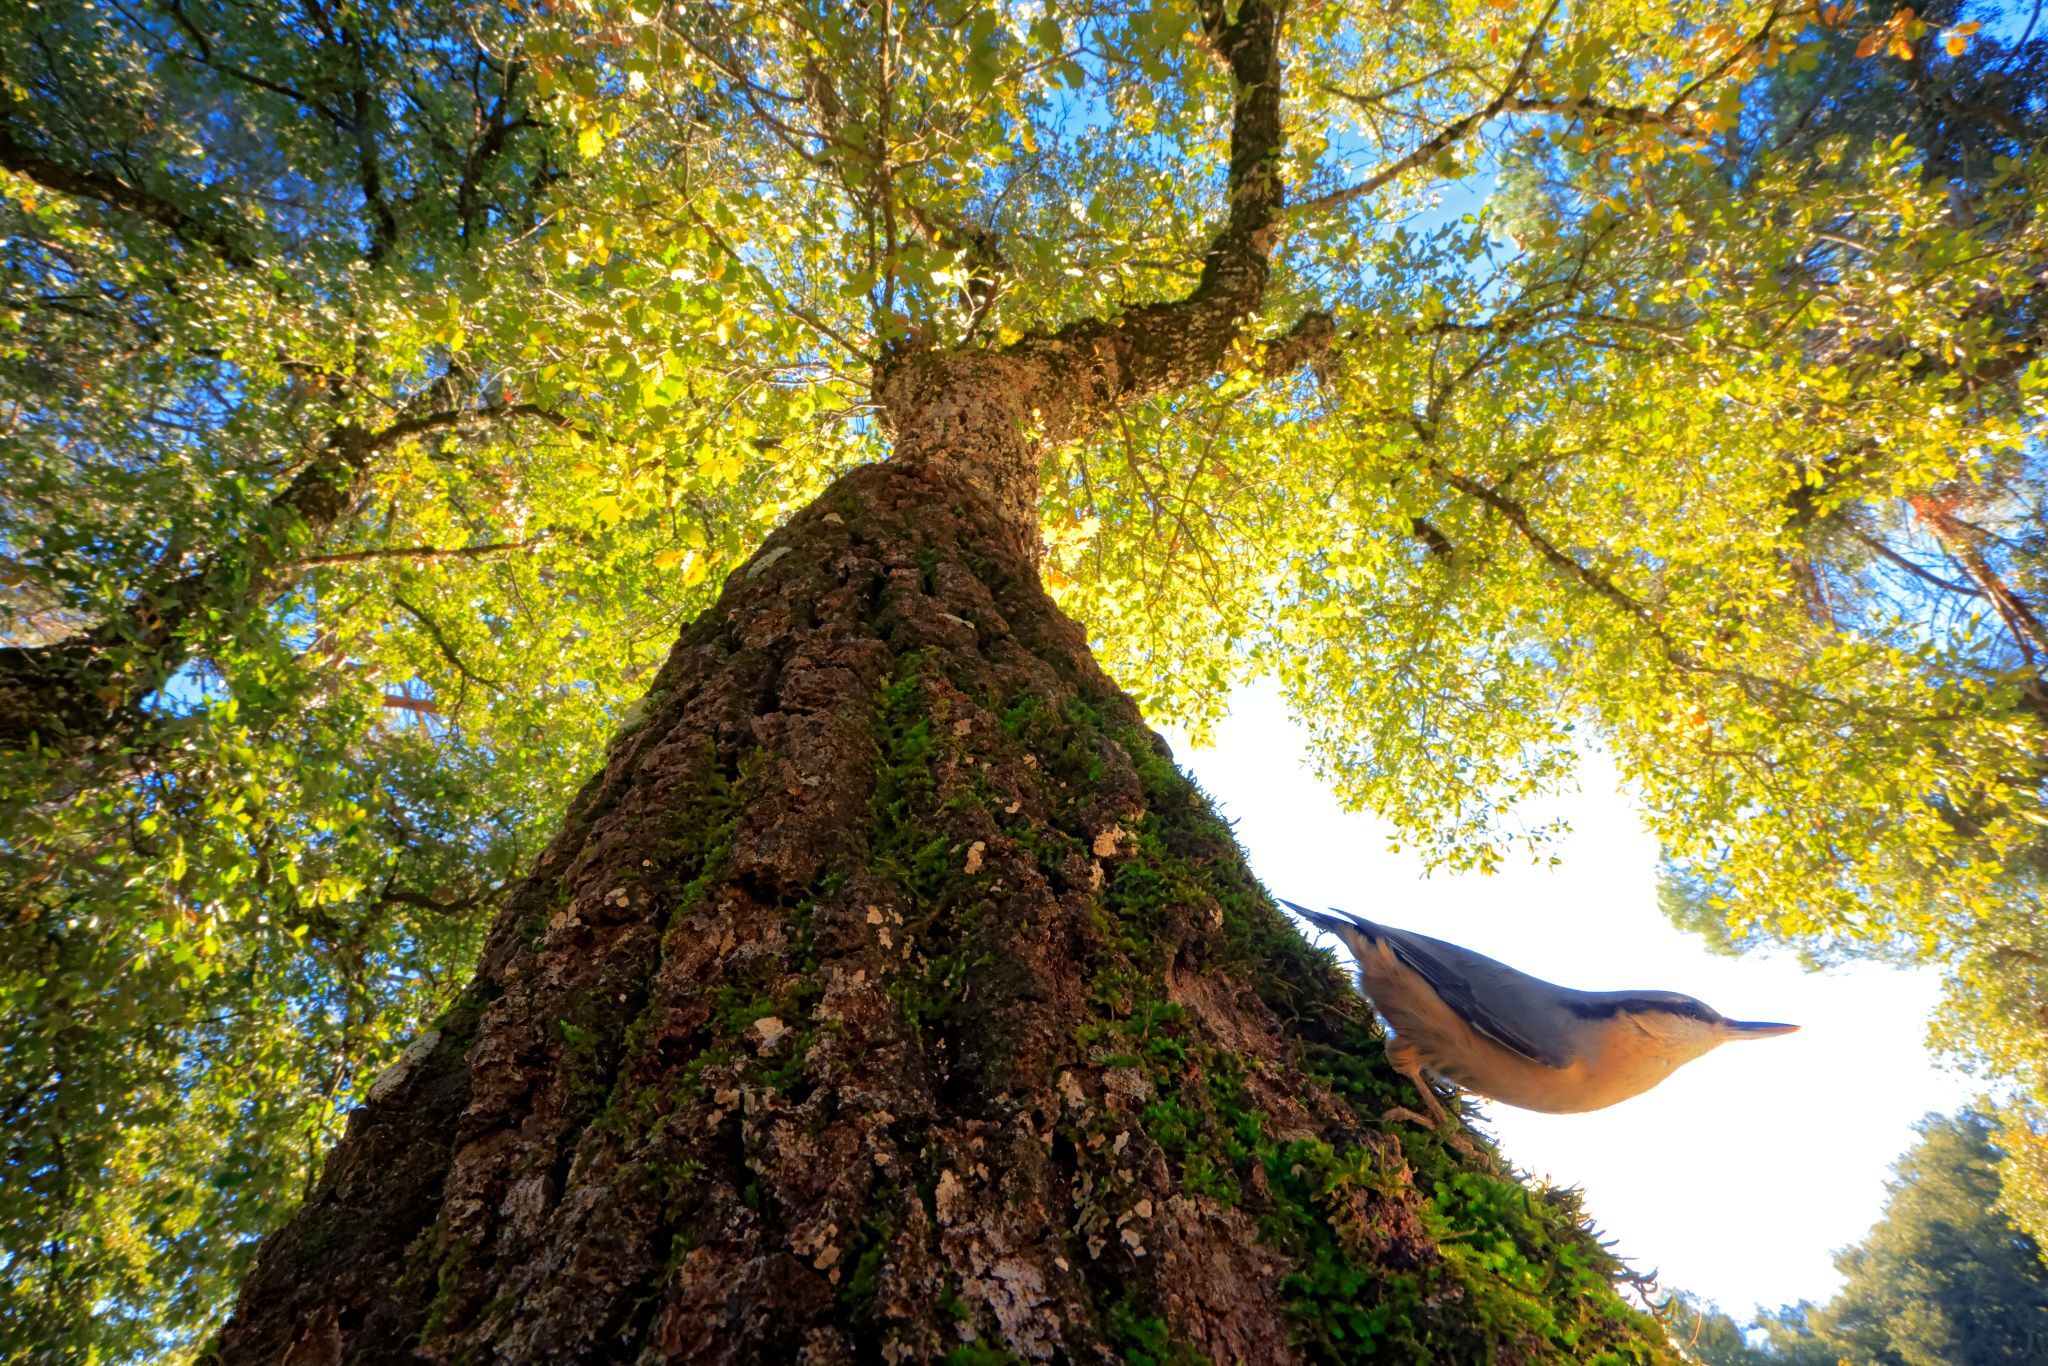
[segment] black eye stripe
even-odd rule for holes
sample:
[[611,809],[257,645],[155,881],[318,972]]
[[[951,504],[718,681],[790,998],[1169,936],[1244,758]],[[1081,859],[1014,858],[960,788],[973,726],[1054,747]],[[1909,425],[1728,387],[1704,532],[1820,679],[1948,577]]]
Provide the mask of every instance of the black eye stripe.
[[1682,1017],[1704,1022],[1712,1018],[1710,1010],[1701,1002],[1676,1002],[1659,998],[1625,998],[1616,1000],[1575,1002],[1570,1005],[1572,1012],[1582,1019],[1607,1019],[1619,1014],[1643,1015],[1660,1014]]

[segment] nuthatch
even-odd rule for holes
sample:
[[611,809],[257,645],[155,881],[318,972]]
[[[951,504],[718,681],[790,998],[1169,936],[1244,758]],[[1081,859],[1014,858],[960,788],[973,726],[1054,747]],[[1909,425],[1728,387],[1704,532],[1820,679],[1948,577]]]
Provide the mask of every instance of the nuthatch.
[[1731,1040],[1772,1037],[1795,1031],[1796,1025],[1728,1020],[1696,998],[1669,991],[1588,992],[1554,985],[1447,942],[1336,913],[1328,916],[1282,901],[1310,924],[1337,935],[1357,960],[1359,987],[1393,1029],[1385,1050],[1392,1065],[1414,1083],[1437,1124],[1447,1119],[1422,1074],[1426,1071],[1504,1103],[1531,1110],[1567,1114],[1604,1108],[1654,1087],[1682,1065]]

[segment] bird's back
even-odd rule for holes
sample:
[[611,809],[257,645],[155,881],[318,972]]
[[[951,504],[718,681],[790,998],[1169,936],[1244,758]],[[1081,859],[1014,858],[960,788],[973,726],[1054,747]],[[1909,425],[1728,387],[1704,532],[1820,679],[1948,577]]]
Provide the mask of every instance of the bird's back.
[[1372,980],[1378,975],[1368,953],[1359,951],[1375,944],[1384,945],[1403,967],[1421,977],[1455,1012],[1479,1032],[1527,1058],[1553,1068],[1569,1067],[1573,1054],[1561,1041],[1570,1036],[1562,1018],[1568,1001],[1586,994],[1557,986],[1474,951],[1439,939],[1354,917],[1343,922],[1311,913],[1312,922],[1348,938],[1355,934],[1362,942],[1353,946],[1360,965],[1362,987],[1400,1032],[1398,983]]
[[1465,947],[1422,934],[1360,919],[1357,924],[1369,933],[1384,937],[1417,955],[1425,955],[1471,981],[1497,985],[1513,995],[1531,996],[1541,993],[1573,993],[1574,989],[1556,985]]

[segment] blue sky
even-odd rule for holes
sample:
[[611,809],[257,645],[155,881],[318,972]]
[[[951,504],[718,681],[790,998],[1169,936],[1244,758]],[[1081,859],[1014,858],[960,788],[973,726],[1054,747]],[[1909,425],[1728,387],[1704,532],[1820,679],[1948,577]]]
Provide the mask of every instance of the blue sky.
[[1939,992],[1934,973],[1863,964],[1811,974],[1789,957],[1720,958],[1671,926],[1656,906],[1657,848],[1602,759],[1589,755],[1578,794],[1529,813],[1565,816],[1573,827],[1555,867],[1510,863],[1500,874],[1430,875],[1416,855],[1389,852],[1390,827],[1369,814],[1346,814],[1309,770],[1304,740],[1271,685],[1241,689],[1211,748],[1199,749],[1168,728],[1177,759],[1231,819],[1259,877],[1273,893],[1311,906],[1332,905],[1467,945],[1539,976],[1586,989],[1663,988],[1695,994],[1730,1016],[1801,1023],[1799,1035],[1722,1048],[1642,1097],[1587,1115],[1541,1115],[1489,1104],[1487,1122],[1511,1162],[1556,1184],[1585,1188],[1588,1209],[1631,1262],[1744,1318],[1752,1307],[1828,1298],[1839,1282],[1829,1254],[1861,1237],[1880,1212],[1890,1165],[1913,1139],[1912,1125],[1930,1110],[1951,1110],[1977,1093],[1969,1079],[1939,1069],[1923,1045],[1927,1019]]

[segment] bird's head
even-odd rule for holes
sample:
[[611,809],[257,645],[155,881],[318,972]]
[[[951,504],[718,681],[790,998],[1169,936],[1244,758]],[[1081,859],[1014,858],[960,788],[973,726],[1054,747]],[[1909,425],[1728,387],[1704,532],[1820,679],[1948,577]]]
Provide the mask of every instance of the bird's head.
[[1674,1065],[1695,1059],[1726,1042],[1773,1037],[1797,1031],[1795,1024],[1731,1020],[1696,998],[1676,992],[1631,992],[1610,1001],[1613,1014],[1654,1040],[1659,1052],[1672,1059]]

